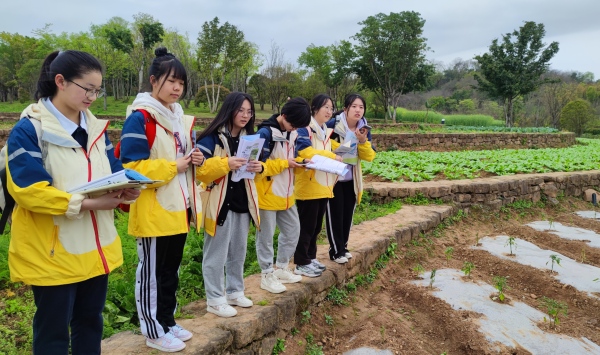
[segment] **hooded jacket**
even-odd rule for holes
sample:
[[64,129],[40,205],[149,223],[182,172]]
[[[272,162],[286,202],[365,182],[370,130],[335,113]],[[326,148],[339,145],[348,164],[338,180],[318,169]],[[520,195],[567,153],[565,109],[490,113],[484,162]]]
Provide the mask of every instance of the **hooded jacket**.
[[[228,157],[233,155],[230,149],[227,137],[228,133],[225,127],[221,127],[218,132],[203,138],[197,142],[198,146],[205,156],[205,160],[201,167],[196,168],[196,178],[202,182],[201,187],[202,191],[204,220],[203,224],[205,232],[214,237],[216,232],[217,224],[217,220],[225,199],[228,189],[228,175],[231,171],[228,162]],[[260,227],[260,223],[257,190],[253,179],[243,179],[245,187],[248,204],[248,210],[253,221],[258,230]],[[240,137],[246,134],[244,129],[240,133]]]
[[[324,124],[322,129],[313,117],[308,127],[297,130],[298,137],[296,141],[296,149],[300,158],[305,159],[310,159],[315,155],[321,155],[332,159],[336,159],[336,154],[331,151],[338,147],[340,143],[330,140],[333,129],[327,128]],[[312,169],[296,169],[296,176],[295,193],[296,199],[303,200],[308,200],[333,197],[333,188],[338,179],[338,175]]]
[[[136,104],[137,98],[133,105],[127,110],[145,109],[156,121],[156,138],[151,148],[149,148],[145,132],[145,123],[143,114],[137,111],[128,115],[122,130],[121,143],[121,158],[124,167],[135,170],[153,180],[162,180],[162,182],[147,186],[141,193],[137,200],[130,206],[128,233],[137,237],[154,237],[167,236],[189,232],[189,223],[187,213],[187,200],[179,182],[176,163],[177,153],[177,141],[174,135],[172,121],[158,109],[146,104]],[[198,189],[194,177],[194,167],[189,167],[186,176],[189,200],[192,213],[192,220],[199,231],[202,216],[202,206]],[[183,131],[187,132],[183,138],[187,147],[186,155],[194,145],[192,138],[192,133],[195,117],[184,115],[181,109]]]
[[81,211],[82,202],[85,196],[80,194],[71,194],[66,191],[123,169],[120,161],[115,158],[113,147],[106,133],[108,121],[95,118],[89,110],[85,111],[87,127],[88,141],[86,150],[63,128],[58,120],[40,101],[25,108],[21,116],[41,121],[41,150],[35,128],[29,119],[20,120],[12,130],[7,143],[7,188],[17,203],[12,215],[11,238],[9,249],[9,265],[12,281],[41,286],[63,285],[79,282],[108,273],[123,263],[121,242],[114,225],[114,214],[113,210]]
[[289,167],[288,158],[295,159],[295,142],[297,135],[295,131],[291,132],[282,131],[277,120],[278,114],[275,114],[258,126],[258,134],[265,139],[261,160],[265,163],[264,171],[256,176],[255,181],[260,209],[276,211],[281,210],[286,210],[293,206],[295,202],[294,191],[294,169]]
[[[358,143],[358,162],[353,168],[352,175],[354,186],[354,191],[357,197],[357,203],[358,205],[361,201],[363,190],[361,159],[370,162],[375,158],[376,153],[372,143],[371,132],[369,131],[367,135],[367,141],[364,143]],[[326,123],[327,127],[333,129],[332,139],[342,145],[346,136],[347,126],[345,123],[346,118],[343,112],[341,114],[331,119]],[[364,117],[360,119],[363,121],[363,125],[367,124],[366,120]]]

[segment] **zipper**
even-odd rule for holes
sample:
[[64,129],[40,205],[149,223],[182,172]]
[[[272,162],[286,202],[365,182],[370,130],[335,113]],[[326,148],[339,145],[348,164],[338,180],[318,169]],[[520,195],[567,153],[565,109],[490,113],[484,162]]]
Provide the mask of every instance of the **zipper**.
[[51,246],[50,253],[50,257],[54,257],[55,252],[55,248],[58,240],[58,226],[55,225],[53,229],[52,241]]

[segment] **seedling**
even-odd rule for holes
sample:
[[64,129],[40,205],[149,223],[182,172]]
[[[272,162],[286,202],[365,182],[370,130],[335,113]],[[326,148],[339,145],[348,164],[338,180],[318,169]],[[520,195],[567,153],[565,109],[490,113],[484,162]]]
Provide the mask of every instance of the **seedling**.
[[334,322],[334,320],[332,316],[326,314],[324,315],[325,319],[325,323],[330,326],[333,326]]
[[425,270],[423,266],[420,264],[418,264],[414,266],[412,270],[416,273],[418,274],[416,275],[421,275]]
[[547,265],[550,261],[551,263],[551,272],[553,272],[553,266],[555,263],[560,266],[560,264],[561,258],[556,255],[552,254],[554,255],[550,255],[550,259],[552,259],[545,264]]
[[462,271],[464,272],[465,276],[470,277],[470,275],[473,269],[475,269],[475,265],[471,262],[467,261],[465,261],[461,270]]
[[276,344],[275,345],[272,351],[272,355],[277,355],[281,353],[285,352],[285,339],[277,338]]
[[550,217],[549,219],[548,217],[549,226],[549,230],[552,230],[553,229],[554,221],[552,217]]
[[513,246],[516,252],[517,247],[516,240],[516,238],[514,237],[508,237],[508,240],[505,246],[508,245],[510,249],[510,254],[511,256],[514,255],[513,252]]
[[453,247],[449,247],[445,249],[444,253],[446,257],[447,261],[448,264],[449,262],[452,258],[454,250]]
[[291,329],[291,335],[294,336],[298,334],[299,334],[299,330],[298,329],[294,327],[294,328]]
[[550,318],[553,319],[554,327],[556,328],[560,321],[560,317],[561,313],[567,317],[568,306],[566,304],[544,296],[540,299],[540,304],[545,307]]
[[499,294],[499,298],[501,302],[503,302],[505,298],[504,291],[510,289],[507,285],[507,281],[506,277],[496,276],[493,279],[494,287],[498,290]]
[[309,322],[311,318],[311,314],[309,310],[301,312],[302,317],[301,320],[301,324],[304,324]]
[[475,242],[475,246],[479,246],[480,244],[480,238],[478,233],[476,233],[476,237],[475,240],[476,238]]
[[430,288],[433,288],[433,284],[435,280],[435,277],[437,269],[433,269],[430,275]]
[[581,263],[586,263],[587,259],[586,258],[585,248],[582,248],[581,255]]

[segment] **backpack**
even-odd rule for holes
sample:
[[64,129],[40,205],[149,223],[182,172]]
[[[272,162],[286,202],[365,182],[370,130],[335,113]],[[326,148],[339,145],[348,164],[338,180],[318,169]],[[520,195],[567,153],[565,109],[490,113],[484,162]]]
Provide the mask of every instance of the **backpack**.
[[[154,142],[156,137],[156,127],[157,123],[155,119],[151,115],[148,111],[141,109],[137,110],[143,114],[145,122],[145,134],[147,138],[149,148],[152,148]],[[121,154],[120,150],[121,142],[119,141],[116,145],[114,151],[115,157],[119,159]]]
[[[9,194],[7,186],[7,173],[6,169],[7,157],[7,144],[0,150],[0,182],[1,186],[0,195],[0,212],[2,215],[0,218],[0,234],[4,233],[6,224],[10,222],[9,220],[16,203],[13,197]],[[38,140],[38,144],[42,152],[42,161],[45,157],[43,146],[41,138],[42,134],[41,121],[28,117],[22,118],[23,119],[29,119],[35,129]]]

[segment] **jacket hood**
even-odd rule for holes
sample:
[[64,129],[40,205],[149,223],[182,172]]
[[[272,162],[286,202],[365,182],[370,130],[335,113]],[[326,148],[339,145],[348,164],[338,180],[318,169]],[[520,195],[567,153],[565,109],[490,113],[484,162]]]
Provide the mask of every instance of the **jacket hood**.
[[273,127],[278,129],[283,132],[286,130],[281,130],[279,123],[277,120],[277,118],[279,115],[279,113],[276,114],[272,115],[270,118],[264,121],[258,125],[257,129],[260,129],[264,127]]

